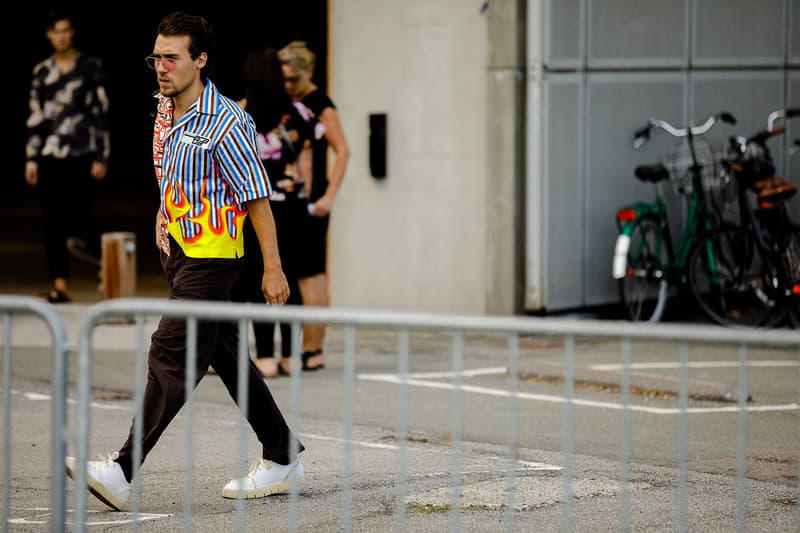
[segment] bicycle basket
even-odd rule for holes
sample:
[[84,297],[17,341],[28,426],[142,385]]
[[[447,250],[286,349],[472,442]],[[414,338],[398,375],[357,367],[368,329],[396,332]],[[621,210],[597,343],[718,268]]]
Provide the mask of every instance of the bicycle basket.
[[[715,150],[705,138],[697,136],[694,139],[694,148],[701,175],[701,181],[704,190],[717,193],[727,189],[732,180],[729,173],[721,162],[727,159],[725,149],[719,149]],[[690,194],[693,190],[693,183],[691,170],[692,164],[692,155],[688,137],[684,139],[676,145],[672,151],[664,156],[662,161],[669,173],[673,191],[677,194]]]

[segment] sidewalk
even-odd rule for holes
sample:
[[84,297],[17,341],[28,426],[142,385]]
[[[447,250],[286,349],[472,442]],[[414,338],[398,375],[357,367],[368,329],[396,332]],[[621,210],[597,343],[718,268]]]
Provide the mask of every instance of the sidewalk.
[[[48,291],[50,284],[47,273],[47,266],[44,248],[40,242],[32,241],[8,241],[0,243],[0,294],[37,296]],[[101,301],[104,296],[98,285],[98,268],[71,257],[70,261],[71,275],[69,282],[69,295],[73,303],[90,304]],[[137,244],[137,289],[135,297],[160,297],[168,295],[168,286],[157,263],[157,256],[152,250],[152,258],[141,250],[141,244]]]

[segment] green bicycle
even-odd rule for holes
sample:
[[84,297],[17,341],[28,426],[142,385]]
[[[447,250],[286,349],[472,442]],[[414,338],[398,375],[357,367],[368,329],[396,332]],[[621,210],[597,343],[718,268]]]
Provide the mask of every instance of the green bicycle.
[[[687,289],[686,262],[690,250],[698,235],[717,226],[725,216],[726,206],[707,192],[722,189],[730,179],[703,135],[719,121],[734,125],[737,121],[730,113],[722,112],[707,118],[702,124],[685,128],[678,128],[663,120],[651,118],[646,125],[635,133],[633,147],[638,149],[648,142],[654,133],[661,130],[681,140],[672,153],[660,164],[639,166],[635,170],[636,178],[655,185],[656,195],[652,202],[638,202],[625,206],[617,211],[616,218],[619,234],[616,240],[612,269],[613,278],[617,280],[621,301],[628,319],[637,322],[658,322],[662,317],[668,300],[674,291]],[[667,200],[663,190],[663,182],[670,180],[675,190],[685,201],[686,220],[675,242],[669,220]]]

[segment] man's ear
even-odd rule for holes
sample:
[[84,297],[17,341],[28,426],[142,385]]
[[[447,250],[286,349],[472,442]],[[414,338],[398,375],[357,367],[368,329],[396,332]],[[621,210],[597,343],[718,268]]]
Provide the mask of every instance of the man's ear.
[[197,64],[198,68],[203,68],[206,66],[207,62],[207,53],[205,52],[201,52],[198,56],[197,58],[198,62]]

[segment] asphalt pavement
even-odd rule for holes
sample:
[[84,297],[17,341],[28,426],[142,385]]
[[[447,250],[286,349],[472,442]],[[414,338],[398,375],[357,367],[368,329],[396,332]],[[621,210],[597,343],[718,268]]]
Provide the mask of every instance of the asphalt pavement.
[[[90,531],[194,531],[468,531],[676,531],[797,531],[797,440],[798,350],[753,346],[747,353],[748,373],[738,369],[739,348],[710,344],[686,346],[678,342],[634,342],[630,354],[629,394],[621,389],[624,344],[613,339],[582,339],[574,344],[558,336],[521,337],[519,360],[511,369],[506,337],[474,334],[464,337],[464,357],[454,370],[452,335],[438,331],[412,332],[408,379],[398,379],[399,336],[391,329],[359,329],[352,368],[345,359],[345,330],[331,326],[326,341],[326,369],[266,381],[289,422],[305,444],[306,483],[298,493],[242,502],[221,498],[221,487],[258,455],[258,443],[216,375],[209,374],[199,386],[191,407],[181,412],[144,463],[138,483],[139,504],[136,514],[115,512],[89,496],[87,521]],[[12,320],[10,442],[3,454],[10,464],[10,486],[2,488],[10,503],[9,531],[47,531],[50,515],[50,407],[52,356],[48,332],[38,317],[25,315]],[[120,321],[97,326],[93,338],[90,456],[111,452],[123,443],[135,411],[136,327]],[[102,299],[88,270],[74,284],[74,303],[56,305],[74,346],[89,307]],[[148,298],[166,295],[164,282],[145,273],[136,290]],[[5,294],[32,294],[38,287],[33,275],[19,275],[24,282],[5,286]],[[75,421],[76,358],[72,353],[69,366],[69,421]],[[691,397],[690,412],[680,412],[677,399],[683,385]],[[744,379],[748,399],[746,415],[737,409]],[[678,363],[688,348],[688,381],[681,376]],[[67,508],[71,510],[76,488],[67,480]],[[146,338],[158,319],[154,317],[144,327]],[[576,316],[573,320],[589,322],[592,316]],[[573,380],[565,383],[565,363]]]

